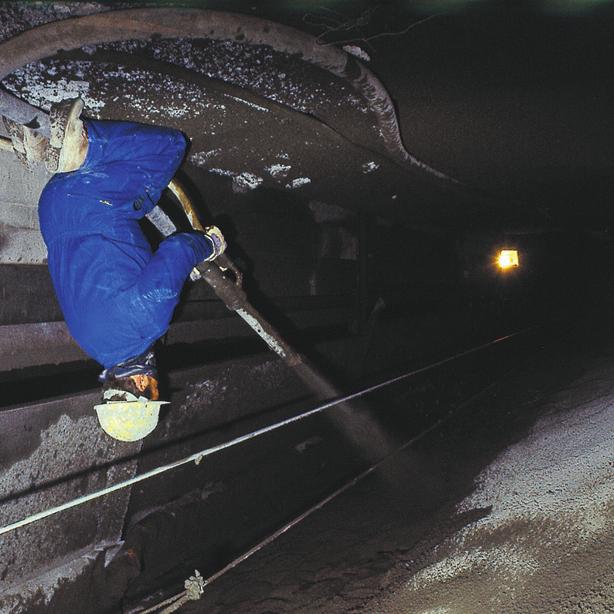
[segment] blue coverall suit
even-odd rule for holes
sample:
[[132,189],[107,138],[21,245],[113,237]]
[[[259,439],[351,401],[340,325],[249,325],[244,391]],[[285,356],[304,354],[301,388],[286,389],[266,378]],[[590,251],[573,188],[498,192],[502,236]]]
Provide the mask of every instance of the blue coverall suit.
[[57,296],[70,332],[85,352],[105,367],[109,368],[146,352],[167,330],[183,286],[192,268],[212,254],[212,243],[200,232],[177,233],[164,240],[154,254],[138,223],[155,205],[182,161],[186,147],[185,137],[179,131],[131,123],[86,120],[89,148],[84,164],[76,171],[56,174],[45,187],[39,201],[40,226],[48,251],[48,265]]

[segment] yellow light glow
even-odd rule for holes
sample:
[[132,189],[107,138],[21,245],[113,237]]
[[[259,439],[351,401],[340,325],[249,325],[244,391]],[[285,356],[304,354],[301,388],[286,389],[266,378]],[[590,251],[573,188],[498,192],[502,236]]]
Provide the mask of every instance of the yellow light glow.
[[519,266],[519,259],[517,250],[503,249],[499,251],[497,259],[497,263],[500,268],[505,270]]

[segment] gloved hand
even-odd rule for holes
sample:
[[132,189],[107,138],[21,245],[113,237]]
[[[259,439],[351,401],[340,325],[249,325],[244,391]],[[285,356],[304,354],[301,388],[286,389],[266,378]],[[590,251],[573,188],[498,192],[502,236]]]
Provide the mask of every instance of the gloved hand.
[[209,239],[212,244],[213,248],[212,254],[204,260],[206,261],[211,261],[223,254],[227,246],[224,236],[218,227],[214,226],[209,226],[204,229],[205,236]]

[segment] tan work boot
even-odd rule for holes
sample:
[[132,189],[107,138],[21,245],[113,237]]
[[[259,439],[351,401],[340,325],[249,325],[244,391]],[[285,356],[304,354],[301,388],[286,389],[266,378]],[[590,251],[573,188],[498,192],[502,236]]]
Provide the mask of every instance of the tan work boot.
[[14,152],[20,162],[30,169],[33,162],[43,162],[49,142],[45,137],[35,131],[4,116],[2,116],[4,126],[10,137]]
[[45,163],[48,171],[54,173],[70,172],[79,168],[85,160],[88,148],[88,140],[84,124],[79,118],[84,106],[82,98],[70,99],[51,106],[50,114],[50,130],[51,136],[45,157]]

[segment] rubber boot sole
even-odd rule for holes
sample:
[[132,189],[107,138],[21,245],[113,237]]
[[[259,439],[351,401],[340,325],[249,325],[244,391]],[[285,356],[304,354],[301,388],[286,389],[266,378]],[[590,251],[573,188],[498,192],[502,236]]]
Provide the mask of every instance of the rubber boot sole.
[[14,152],[19,161],[25,166],[29,168],[29,162],[26,154],[24,128],[23,126],[4,116],[1,117],[5,128],[11,140]]
[[67,152],[62,152],[65,145],[68,127],[78,120],[85,104],[81,98],[76,99],[68,100],[52,105],[50,113],[50,139],[45,158],[45,164],[48,171],[52,173],[62,172],[63,164]]

